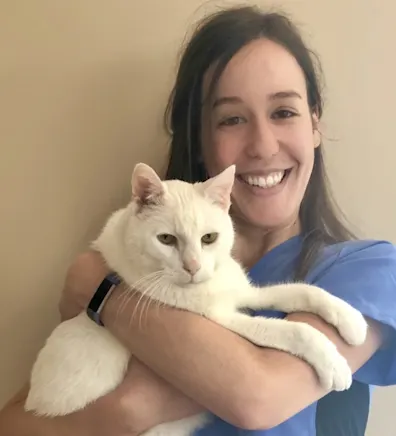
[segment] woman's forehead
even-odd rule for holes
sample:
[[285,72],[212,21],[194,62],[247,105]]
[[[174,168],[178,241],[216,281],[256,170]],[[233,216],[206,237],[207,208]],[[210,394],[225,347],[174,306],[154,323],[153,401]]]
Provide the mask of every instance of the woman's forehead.
[[[241,49],[230,61],[225,68],[218,81],[213,98],[217,98],[241,93],[252,94],[264,93],[271,94],[278,92],[293,91],[306,95],[306,84],[304,74],[296,59],[284,48],[280,45],[269,40],[262,38],[251,43]],[[205,76],[204,85],[204,93],[207,95],[209,85],[215,68],[211,68]]]

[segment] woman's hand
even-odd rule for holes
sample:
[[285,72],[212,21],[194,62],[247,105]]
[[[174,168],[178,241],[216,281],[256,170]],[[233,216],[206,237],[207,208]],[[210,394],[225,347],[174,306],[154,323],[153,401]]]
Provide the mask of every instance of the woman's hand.
[[202,412],[205,410],[194,401],[190,399],[156,374],[139,360],[132,358],[129,367],[127,375],[124,381],[114,393],[116,401],[119,405],[119,410],[121,413],[121,419],[127,422],[129,421],[133,429],[138,422],[139,430],[145,431],[159,424],[179,420]]
[[76,421],[79,433],[85,428],[89,428],[89,434],[95,434],[95,436],[131,436],[140,434],[160,424],[181,419],[203,412],[203,408],[178,391],[154,373],[147,367],[136,359],[132,358],[127,374],[123,382],[112,392],[101,398],[81,412],[81,419]]
[[59,306],[62,321],[69,319],[74,317],[87,308],[88,304],[94,293],[104,278],[110,271],[103,258],[98,252],[92,251],[88,251],[77,256],[69,268],[66,277]]

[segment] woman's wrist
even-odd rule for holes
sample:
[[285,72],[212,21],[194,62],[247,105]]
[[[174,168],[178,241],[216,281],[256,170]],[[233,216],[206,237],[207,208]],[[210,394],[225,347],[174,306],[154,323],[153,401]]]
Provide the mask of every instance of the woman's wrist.
[[[82,311],[87,311],[89,304],[103,281],[112,272],[105,262],[100,253],[93,251],[89,251],[79,255],[70,268],[67,275],[65,286],[60,305],[62,316],[67,319],[77,315]],[[128,311],[134,311],[135,306],[141,306],[142,301],[138,305],[141,295],[128,290],[123,282],[118,285],[113,286],[103,300],[103,305],[100,312],[100,319],[106,325],[112,324],[116,317],[116,313],[124,303],[128,300]]]
[[86,286],[81,286],[80,303],[85,311],[86,310],[92,298],[102,282],[105,278],[111,271],[104,260],[102,256],[97,252],[92,252],[88,254],[88,259],[85,265],[84,264],[85,270]]
[[86,310],[94,294],[102,281],[110,271],[103,258],[98,252],[93,251],[89,251],[78,255],[74,262],[69,268],[66,276],[64,288],[61,297],[59,308],[62,320],[66,320],[74,317]]

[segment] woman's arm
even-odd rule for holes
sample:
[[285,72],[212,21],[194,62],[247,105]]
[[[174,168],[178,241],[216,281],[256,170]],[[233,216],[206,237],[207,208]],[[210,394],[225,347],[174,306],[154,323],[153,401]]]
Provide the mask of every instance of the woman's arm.
[[27,385],[0,412],[0,436],[7,436],[135,436],[159,424],[184,418],[203,411],[202,407],[198,405],[153,372],[145,365],[133,358],[123,382],[113,391],[89,405],[84,409],[64,417],[48,418],[38,417],[24,410],[24,405],[28,391]]
[[[271,414],[266,417],[269,419],[268,424],[270,428],[280,424],[322,397],[328,393],[320,385],[316,375],[312,368],[303,361],[287,353],[280,352],[276,350],[264,349],[261,355],[267,360],[267,394],[264,399],[267,409]],[[346,344],[334,328],[315,315],[307,313],[293,313],[286,318],[291,321],[303,322],[308,324],[325,334],[337,347],[340,353],[346,358],[353,373],[363,366],[380,347],[382,342],[382,331],[378,323],[372,320],[368,319],[369,328],[367,338],[364,344],[358,347],[352,347]],[[260,423],[260,414],[258,410],[251,418],[253,423]]]
[[[287,353],[267,348],[259,348],[217,324],[194,314],[162,306],[158,307],[151,300],[150,305],[139,304],[140,310],[136,310],[138,298],[130,295],[126,306],[120,297],[122,290],[118,288],[106,303],[103,315],[106,326],[129,347],[134,355],[166,380],[195,401],[225,420],[239,427],[250,429],[272,428],[326,394],[320,386],[314,370],[307,363]],[[338,280],[339,271],[345,265],[350,270],[353,263],[352,255],[332,267],[329,273],[329,282],[325,282],[326,274],[322,278],[323,289],[332,289],[341,297],[347,294],[347,301],[354,301],[357,308],[361,307],[379,322],[370,321],[366,343],[358,347],[349,347],[333,328],[319,318],[309,314],[292,314],[287,318],[305,322],[320,330],[334,342],[355,371],[371,358],[382,342],[382,330],[384,325],[393,325],[393,306],[394,282],[392,273],[396,264],[396,260],[390,264],[387,251],[383,256],[370,252],[365,255],[371,263],[363,262],[364,268],[360,266],[355,274],[349,274],[349,279]],[[60,309],[64,317],[74,316],[87,306],[93,292],[108,271],[100,255],[94,252],[88,252],[78,257],[69,270]],[[393,380],[380,375],[363,373],[366,380]],[[356,261],[361,266],[362,249]],[[393,355],[393,351],[386,355],[389,360]]]
[[37,417],[30,413],[25,412],[24,407],[24,403],[26,399],[28,391],[27,385],[13,398],[6,405],[0,412],[0,435],[5,436],[87,436],[92,434],[84,424],[83,417],[78,414],[65,418],[58,418],[52,419]]
[[[106,326],[133,351],[138,358],[176,387],[223,419],[237,426],[248,429],[264,429],[276,426],[327,393],[320,386],[314,371],[307,363],[287,353],[271,349],[259,348],[235,334],[205,318],[186,312],[152,304],[138,304],[138,296],[131,297],[121,311],[122,299],[120,295],[123,291],[119,287],[108,300],[103,312],[103,319]],[[371,321],[366,343],[359,347],[351,347],[346,344],[334,329],[319,318],[309,314],[291,314],[288,319],[307,323],[320,330],[335,343],[354,371],[364,364],[381,345],[380,329]]]

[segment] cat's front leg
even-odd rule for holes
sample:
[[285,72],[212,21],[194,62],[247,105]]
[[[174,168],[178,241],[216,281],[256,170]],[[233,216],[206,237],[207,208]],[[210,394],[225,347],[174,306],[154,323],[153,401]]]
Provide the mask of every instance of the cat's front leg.
[[328,390],[342,391],[349,388],[352,382],[352,373],[347,361],[338,351],[336,347],[324,334],[307,324],[280,319],[259,317],[251,317],[241,313],[227,314],[220,311],[209,314],[211,319],[259,346],[276,349],[290,353],[304,360],[314,368],[323,387]]
[[181,288],[177,286],[165,287],[162,289],[157,289],[155,295],[151,295],[150,298],[165,304],[169,306],[203,315],[206,313],[207,308],[213,304],[214,298],[210,296],[205,286],[196,285],[184,288]]
[[367,332],[367,323],[362,314],[346,302],[339,298],[316,286],[302,283],[287,283],[283,284],[259,288],[251,287],[241,298],[240,306],[244,306],[254,309],[261,309],[278,310],[286,313],[299,312],[307,312],[312,313],[320,317],[325,321],[335,327],[346,342],[351,345],[361,345],[365,340]]

